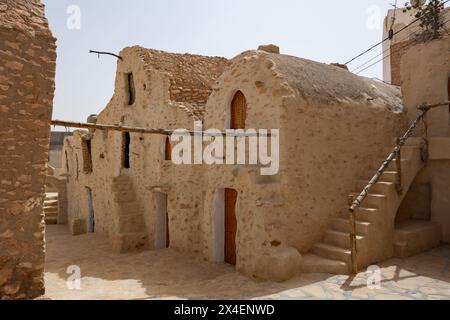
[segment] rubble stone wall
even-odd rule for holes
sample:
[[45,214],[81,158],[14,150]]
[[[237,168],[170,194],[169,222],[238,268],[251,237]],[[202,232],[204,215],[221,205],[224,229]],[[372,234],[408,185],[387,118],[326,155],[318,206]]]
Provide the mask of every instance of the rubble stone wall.
[[51,117],[54,88],[56,49],[55,41],[48,27],[44,12],[44,6],[37,0],[1,0],[0,5],[0,187],[0,299],[24,299],[36,297],[44,293],[44,243],[43,202],[50,133],[49,121]]

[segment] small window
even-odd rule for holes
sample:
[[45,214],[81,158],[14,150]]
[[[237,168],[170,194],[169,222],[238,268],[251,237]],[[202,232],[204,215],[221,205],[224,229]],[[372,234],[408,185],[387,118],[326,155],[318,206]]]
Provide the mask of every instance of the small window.
[[130,168],[130,153],[131,137],[129,132],[124,132],[126,133],[123,133],[122,156],[122,166],[123,168],[128,169]]
[[235,95],[232,101],[230,111],[230,129],[245,129],[247,106],[246,99],[244,95],[241,91],[238,91]]
[[172,147],[171,143],[170,138],[168,135],[165,140],[165,160],[169,161],[172,160]]
[[135,103],[136,95],[134,80],[133,74],[132,73],[128,73],[127,75],[127,79],[128,97],[128,105],[132,105]]
[[91,140],[82,140],[82,145],[83,165],[83,169],[84,173],[91,173],[93,165],[92,164],[92,153]]

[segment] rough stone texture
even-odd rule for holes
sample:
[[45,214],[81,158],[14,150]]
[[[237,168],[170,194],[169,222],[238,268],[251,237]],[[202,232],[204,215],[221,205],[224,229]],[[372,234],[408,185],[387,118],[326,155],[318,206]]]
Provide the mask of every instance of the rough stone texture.
[[[427,43],[415,44],[405,53],[401,61],[402,92],[404,97],[405,108],[407,108],[409,121],[413,121],[419,114],[417,107],[423,104],[428,104],[441,103],[449,100],[449,95],[448,89],[450,64],[449,54],[450,48],[450,35],[439,40],[435,40]],[[450,116],[448,107],[444,106],[433,109],[427,114],[428,130],[429,137],[450,137]],[[417,134],[422,133],[418,130]]]
[[280,48],[278,46],[271,44],[267,45],[260,45],[258,48],[258,50],[264,51],[269,53],[280,54]]
[[[438,223],[442,226],[442,240],[446,243],[450,243],[450,203],[449,199],[450,185],[450,113],[448,105],[429,110],[427,117],[429,144],[429,160],[426,166],[417,176],[399,211],[397,220],[400,222],[409,219],[423,219]],[[449,90],[448,86],[450,65],[449,53],[450,49],[450,38],[447,36],[442,39],[423,44],[417,44],[411,47],[404,55],[401,62],[402,91],[404,95],[405,108],[407,108],[409,121],[413,121],[419,114],[417,107],[423,104],[431,104],[444,102],[449,100]],[[423,132],[421,127],[416,132],[416,136],[421,136]]]
[[50,132],[48,122],[51,118],[54,87],[56,48],[55,41],[48,27],[43,5],[38,0],[1,0],[0,5],[0,142],[0,299],[23,299],[36,297],[44,292],[44,246],[43,201]]
[[280,171],[277,176],[261,179],[258,168],[250,166],[205,166],[206,192],[202,217],[202,239],[204,255],[213,261],[214,241],[214,223],[211,217],[213,209],[212,199],[219,188],[232,188],[238,190],[237,213],[238,230],[237,235],[237,269],[248,275],[264,276],[271,273],[271,251],[292,247],[303,255],[324,237],[326,229],[335,217],[346,211],[348,195],[355,187],[358,179],[372,167],[370,163],[385,156],[384,150],[404,128],[406,116],[403,110],[398,88],[355,75],[341,68],[282,54],[272,54],[261,51],[248,51],[234,58],[232,66],[223,73],[215,90],[207,102],[205,122],[210,128],[224,128],[228,123],[230,102],[237,90],[242,91],[248,103],[246,127],[251,128],[280,128]]
[[[167,208],[169,219],[170,247],[180,251],[197,254],[211,261],[222,262],[213,214],[213,199],[222,188],[232,188],[238,191],[237,208],[237,269],[247,275],[282,279],[301,271],[297,259],[324,236],[324,231],[333,218],[346,208],[348,195],[372,161],[382,157],[385,149],[404,128],[406,118],[398,88],[357,76],[343,69],[291,56],[268,53],[260,50],[244,52],[230,62],[204,57],[194,62],[215,67],[217,61],[222,61],[223,74],[204,72],[219,78],[208,80],[208,91],[212,92],[205,105],[198,105],[206,100],[187,99],[198,104],[187,103],[172,94],[173,82],[171,78],[180,70],[196,70],[196,64],[185,62],[177,55],[134,47],[122,50],[123,61],[118,61],[115,92],[110,102],[98,116],[98,124],[116,124],[153,128],[193,128],[193,120],[203,117],[205,128],[228,129],[231,100],[238,89],[247,97],[247,128],[281,129],[281,153],[280,174],[262,178],[258,166],[207,166],[198,165],[178,166],[164,159],[165,136],[131,134],[130,155],[131,169],[123,169],[123,133],[96,131],[91,135],[93,170],[90,174],[83,172],[83,157],[81,142],[89,132],[78,131],[64,142],[68,165],[69,225],[88,217],[88,207],[85,187],[92,188],[96,233],[107,234],[114,241],[118,236],[117,225],[122,213],[127,211],[134,216],[143,215],[150,249],[156,249],[156,239],[161,229],[156,217],[157,192],[168,194]],[[135,104],[129,105],[127,75],[133,73],[136,97]],[[197,83],[201,89],[205,82],[197,82],[199,71],[190,73],[194,79],[184,82]],[[281,261],[290,261],[284,269],[276,270]],[[124,189],[119,189],[118,181],[122,181]],[[122,196],[116,196],[117,191],[122,191]],[[180,67],[181,62],[189,65]]]
[[[230,265],[209,263],[190,254],[180,253],[172,249],[129,254],[125,256],[113,252],[107,239],[97,234],[89,234],[74,238],[68,234],[66,226],[48,226],[47,235],[46,294],[42,299],[67,300],[92,300],[197,299],[231,299],[308,300],[313,299],[352,300],[356,299],[373,300],[382,299],[439,300],[450,300],[450,275],[448,268],[450,261],[450,246],[444,246],[416,256],[405,259],[392,259],[378,264],[381,269],[382,281],[380,289],[367,288],[368,275],[364,269],[356,276],[324,274],[303,274],[285,282],[262,281],[244,276],[237,272]],[[67,285],[67,266],[76,264],[81,268],[81,290],[68,290]]]
[[414,40],[409,40],[401,42],[392,45],[390,49],[391,74],[391,84],[401,86],[401,70],[400,72],[401,64],[401,60],[403,56],[415,42]]
[[124,50],[121,54],[128,55],[132,52],[143,61],[145,69],[149,72],[156,70],[169,76],[170,85],[169,90],[171,101],[188,103],[195,106],[199,106],[204,105],[211,92],[213,85],[229,62],[225,58],[217,57],[207,57],[198,55],[186,54],[177,54],[171,53],[139,47],[132,47]]
[[[383,80],[389,83],[400,85],[400,76],[399,71],[401,59],[400,59],[404,52],[403,47],[409,42],[415,39],[415,35],[421,32],[420,21],[413,22],[415,19],[416,10],[395,10],[391,9],[385,18],[382,39],[386,39],[389,34],[389,30],[392,28],[395,34],[392,40],[383,42],[382,46],[383,54]],[[450,32],[450,8],[445,8],[442,14],[442,20],[447,23],[445,25],[446,31],[443,32],[444,35]],[[395,22],[393,25],[392,23],[395,15]],[[401,50],[396,51],[394,47]]]
[[[95,232],[108,235],[119,251],[127,247],[125,240],[129,241],[132,247],[141,247],[143,236],[136,231],[133,235],[122,235],[121,229],[139,214],[144,215],[146,238],[150,247],[154,247],[155,228],[154,199],[156,191],[176,190],[163,179],[166,175],[174,180],[173,164],[169,161],[165,161],[163,148],[165,136],[131,134],[130,169],[122,168],[122,158],[123,138],[121,133],[97,131],[91,134],[83,131],[75,131],[73,138],[66,138],[64,148],[62,163],[67,163],[68,171],[68,222],[73,230],[87,231],[80,227],[80,223],[86,223],[88,214],[87,197],[85,187],[90,187],[93,194],[93,204],[95,216]],[[108,105],[97,117],[98,124],[120,124],[132,126],[175,129],[180,128],[192,128],[194,120],[202,118],[205,110],[204,104],[218,76],[229,63],[226,59],[220,58],[175,54],[138,47],[125,48],[120,54],[124,60],[118,62],[115,93]],[[178,201],[176,191],[169,193],[169,212],[177,212],[179,206],[185,209],[178,215],[170,215],[170,219],[182,224],[183,216],[194,216],[199,213],[192,212],[190,202],[196,207],[202,201],[188,198]],[[197,237],[198,225],[184,223],[178,232],[173,231],[171,238],[172,245],[184,243],[185,229],[191,239]],[[80,141],[91,138],[93,167],[91,172],[83,172],[85,155]],[[132,107],[128,105],[128,96],[126,74],[133,73],[136,100]],[[182,167],[182,176],[189,181],[195,181],[196,169],[192,167]],[[197,250],[193,240],[182,246],[192,250]],[[123,214],[129,213],[130,217],[124,218]],[[202,184],[200,180],[194,183]],[[176,224],[173,229],[179,229]]]

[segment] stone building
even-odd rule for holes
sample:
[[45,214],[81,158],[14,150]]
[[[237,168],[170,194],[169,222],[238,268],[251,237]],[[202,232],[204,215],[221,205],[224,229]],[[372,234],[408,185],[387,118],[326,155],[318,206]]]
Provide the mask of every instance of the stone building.
[[[407,219],[431,221],[442,226],[442,242],[450,243],[450,202],[449,198],[450,186],[450,106],[444,105],[430,110],[427,116],[428,160],[425,167],[419,172],[398,214],[398,224]],[[450,101],[450,37],[446,36],[441,39],[425,43],[414,44],[404,54],[401,61],[401,80],[405,107],[408,111],[409,121],[413,121],[418,115],[417,105],[429,103],[434,104]],[[422,133],[419,129],[416,139],[420,139]],[[415,247],[409,250],[415,251]]]
[[[395,10],[389,10],[387,15],[384,20],[383,31],[383,40],[388,38],[390,29],[395,33],[392,39],[384,42],[382,46],[383,54],[383,80],[394,85],[401,85],[401,74],[400,69],[402,57],[409,48],[417,42],[416,36],[420,33],[420,22],[415,16],[417,9],[407,10],[403,8],[399,8]],[[448,7],[442,11],[442,19],[446,33],[450,32],[450,8]]]
[[[63,167],[67,169],[68,222],[73,234],[96,232],[109,236],[112,246],[119,252],[141,249],[160,249],[168,247],[195,254],[210,261],[231,263],[244,274],[270,279],[284,280],[300,272],[348,273],[350,269],[350,224],[347,216],[348,198],[361,191],[407,127],[410,117],[404,108],[399,88],[355,75],[342,68],[281,54],[271,46],[243,53],[229,61],[221,58],[174,54],[134,47],[121,51],[117,69],[115,92],[110,102],[97,118],[97,124],[166,129],[193,128],[193,122],[201,119],[204,129],[279,129],[280,149],[279,172],[275,175],[261,176],[261,165],[223,165],[219,164],[175,165],[172,160],[174,145],[166,136],[101,130],[78,131],[64,142]],[[357,224],[358,263],[361,268],[396,255],[407,255],[412,237],[408,229],[405,237],[396,231],[399,209],[413,180],[423,167],[420,143],[414,140],[403,150],[402,193],[397,192],[395,186],[397,171],[392,165],[356,212]],[[421,224],[418,232],[428,234],[430,229],[437,235],[424,244],[420,251],[435,246],[440,240],[440,225]]]
[[18,299],[31,298],[41,295],[44,291],[44,238],[43,209],[44,187],[50,135],[49,120],[51,119],[54,88],[56,49],[55,40],[50,31],[44,13],[44,6],[37,0],[1,0],[0,5],[0,165],[0,299]]
[[70,136],[73,134],[70,132],[62,132],[52,131],[51,134],[50,142],[49,159],[49,165],[54,168],[61,168],[62,166],[61,159],[62,161],[62,151],[64,143],[64,139],[66,136]]

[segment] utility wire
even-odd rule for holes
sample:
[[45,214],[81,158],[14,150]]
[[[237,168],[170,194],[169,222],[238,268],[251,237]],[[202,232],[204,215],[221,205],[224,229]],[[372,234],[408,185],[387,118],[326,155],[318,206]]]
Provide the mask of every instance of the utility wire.
[[[343,64],[347,65],[365,54],[369,52],[380,45],[389,40],[390,40],[390,37],[389,36],[377,43],[361,53],[356,56],[345,63]],[[392,37],[398,34],[408,28],[408,27],[412,25],[420,20],[420,18],[417,18],[402,28],[392,34]],[[445,0],[442,4],[444,5],[450,1],[450,0]]]
[[[398,48],[392,52],[382,58],[378,60],[361,70],[356,73],[356,75],[358,75],[364,71],[377,64],[383,61],[389,57],[394,53],[397,53],[399,50],[404,48],[403,46],[400,48]],[[390,48],[387,50],[386,50],[382,53],[376,56],[369,61],[371,61],[375,58],[379,56],[389,50]],[[450,23],[450,19],[449,19],[443,23],[444,27],[449,21]],[[412,32],[408,37],[414,33],[416,32]],[[356,69],[353,71],[352,71],[353,73]]]

